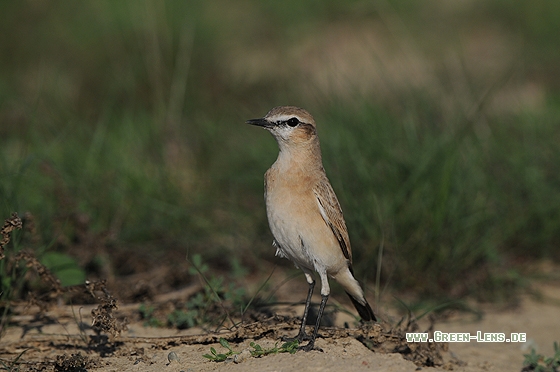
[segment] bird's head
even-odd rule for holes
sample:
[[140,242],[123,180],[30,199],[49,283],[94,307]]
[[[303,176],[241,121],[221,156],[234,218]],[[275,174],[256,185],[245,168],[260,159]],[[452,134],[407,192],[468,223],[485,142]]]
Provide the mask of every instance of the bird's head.
[[316,140],[317,136],[315,122],[312,116],[305,110],[301,108],[293,106],[280,106],[272,109],[262,118],[249,120],[245,123],[262,127],[271,132],[278,142],[281,148],[286,145],[290,147],[310,143]]

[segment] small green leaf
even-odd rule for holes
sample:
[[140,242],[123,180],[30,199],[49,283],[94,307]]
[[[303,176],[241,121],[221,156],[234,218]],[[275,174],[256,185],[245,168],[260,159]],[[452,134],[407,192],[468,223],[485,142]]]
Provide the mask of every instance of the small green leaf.
[[62,286],[68,286],[81,284],[85,281],[86,277],[85,271],[78,265],[77,261],[70,256],[69,255],[57,252],[47,252],[42,256],[40,260],[60,281]]
[[220,337],[219,342],[223,347],[229,349],[227,350],[232,350],[227,340],[223,338],[221,338]]

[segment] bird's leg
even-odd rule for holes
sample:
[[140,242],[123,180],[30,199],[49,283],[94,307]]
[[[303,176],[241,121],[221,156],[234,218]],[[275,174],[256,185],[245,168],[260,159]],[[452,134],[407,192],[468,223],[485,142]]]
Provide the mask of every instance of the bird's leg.
[[314,345],[317,335],[323,313],[330,293],[330,289],[327,275],[326,271],[319,272],[321,280],[321,302],[317,317],[317,318],[313,333],[308,344],[300,348],[305,351],[310,351],[314,349]]
[[310,336],[306,334],[305,330],[305,326],[306,326],[309,309],[311,302],[312,295],[314,290],[315,282],[314,278],[309,274],[305,273],[305,275],[309,285],[309,288],[304,311],[303,317],[298,335],[293,338],[282,337],[283,341],[287,341],[290,342],[296,340],[300,343],[305,340],[309,340]]
[[296,338],[300,343],[304,340],[310,339],[308,338],[310,337],[306,334],[305,329],[306,324],[312,296],[314,289],[315,284],[315,280],[312,279],[311,283],[309,283],[309,288],[307,297],[303,316],[302,321],[298,335]]
[[324,295],[320,296],[322,297],[316,323],[314,329],[313,334],[310,339],[309,343],[301,348],[302,350],[306,351],[310,351],[314,349],[314,345],[315,341],[317,335],[324,309],[328,299],[329,295]]

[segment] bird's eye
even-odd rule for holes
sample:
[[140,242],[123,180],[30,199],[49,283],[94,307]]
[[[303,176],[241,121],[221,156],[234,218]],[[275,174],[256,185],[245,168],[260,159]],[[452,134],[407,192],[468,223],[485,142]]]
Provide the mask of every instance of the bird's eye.
[[287,119],[287,123],[290,127],[294,127],[296,126],[300,123],[298,119],[294,117],[292,118],[288,120]]

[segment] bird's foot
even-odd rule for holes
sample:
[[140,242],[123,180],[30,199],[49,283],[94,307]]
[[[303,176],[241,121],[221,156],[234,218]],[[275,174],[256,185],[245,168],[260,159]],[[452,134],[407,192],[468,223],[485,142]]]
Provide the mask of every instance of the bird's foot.
[[301,331],[296,337],[292,337],[282,336],[281,339],[284,342],[293,342],[297,340],[300,343],[304,341],[308,341],[311,340],[312,337],[306,333],[305,332],[301,333]]
[[315,343],[310,341],[307,345],[301,346],[297,349],[300,350],[302,350],[306,352],[312,351],[313,350],[322,352],[324,351],[320,348],[315,346],[314,344]]

